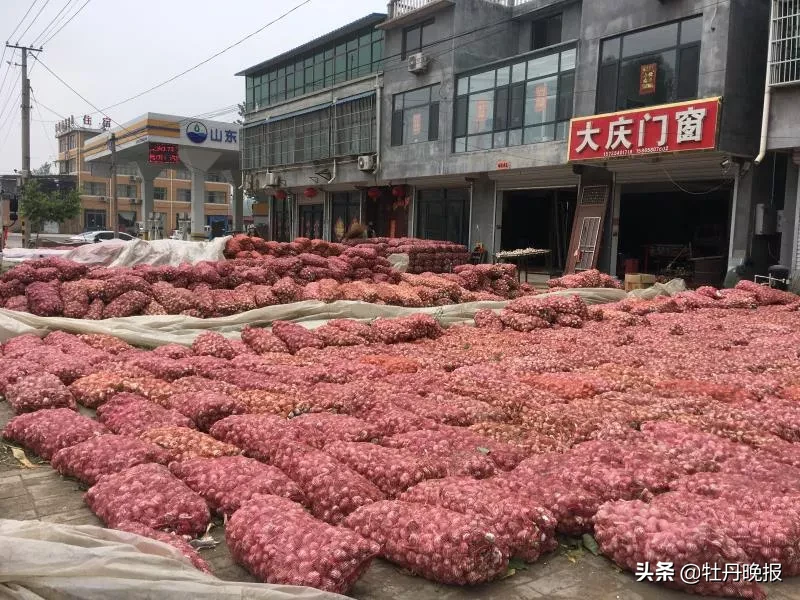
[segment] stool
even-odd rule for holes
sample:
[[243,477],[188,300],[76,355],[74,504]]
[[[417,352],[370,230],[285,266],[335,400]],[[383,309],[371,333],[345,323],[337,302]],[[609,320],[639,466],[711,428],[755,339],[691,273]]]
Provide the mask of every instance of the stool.
[[773,265],[768,268],[770,287],[774,287],[786,291],[788,288],[789,278],[791,270],[790,268],[783,265]]

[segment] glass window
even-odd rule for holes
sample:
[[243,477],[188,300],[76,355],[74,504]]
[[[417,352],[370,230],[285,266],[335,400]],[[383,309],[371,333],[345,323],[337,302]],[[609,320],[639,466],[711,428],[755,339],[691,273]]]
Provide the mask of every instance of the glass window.
[[602,56],[597,89],[597,111],[601,113],[642,107],[696,98],[698,89],[700,50],[700,39],[702,35],[702,17],[694,17],[683,21],[628,34],[604,41],[602,45]]
[[489,91],[471,95],[469,100],[468,123],[468,134],[477,134],[492,131],[494,119],[493,115],[494,111],[494,91]]
[[535,50],[547,47],[561,42],[562,34],[562,15],[559,14],[537,20],[532,23],[532,42],[531,49]]
[[395,95],[393,101],[392,134],[392,145],[399,145],[431,141],[438,139],[438,130],[440,91],[439,84],[418,89]]
[[626,58],[675,46],[678,41],[678,23],[673,24],[646,30],[624,36],[622,42],[622,57]]
[[510,67],[505,67],[497,70],[497,79],[496,83],[497,87],[506,85],[509,83],[510,71]]
[[512,66],[512,82],[519,82],[525,80],[526,72],[526,63],[519,63]]
[[156,200],[162,200],[162,201],[167,199],[167,188],[161,187],[154,187],[153,192],[153,199]]
[[680,43],[683,45],[693,43],[700,43],[701,41],[703,29],[703,17],[700,16],[681,22]]
[[528,82],[526,92],[525,125],[530,125],[553,121],[556,119],[557,76],[549,78]]
[[431,39],[433,20],[430,20],[425,22],[405,29],[403,33],[403,39],[402,58],[404,59],[409,55],[421,51],[423,47],[430,44],[433,40]]
[[[460,152],[510,146],[554,140],[564,130],[572,116],[574,99],[575,48],[538,57],[530,61],[458,78],[456,87],[458,92],[454,108],[454,152]],[[484,90],[493,77],[495,85]]]
[[553,54],[534,59],[528,62],[528,70],[527,77],[530,79],[540,77],[558,72],[559,68],[559,54]]
[[177,188],[177,202],[191,202],[191,190],[187,188]]
[[417,205],[417,236],[424,239],[442,240],[467,245],[469,214],[469,192],[464,189],[441,189],[439,190],[426,190],[418,192]]
[[560,71],[574,69],[576,64],[576,49],[571,49],[561,53],[561,60]]
[[495,71],[493,70],[487,72],[474,75],[469,78],[469,92],[476,92],[492,88],[495,86]]

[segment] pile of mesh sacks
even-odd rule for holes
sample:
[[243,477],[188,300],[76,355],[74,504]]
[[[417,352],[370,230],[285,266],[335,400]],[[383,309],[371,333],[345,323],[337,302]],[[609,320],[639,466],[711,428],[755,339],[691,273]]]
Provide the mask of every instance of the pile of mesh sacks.
[[469,250],[463,245],[445,241],[405,238],[378,238],[346,240],[342,243],[358,247],[371,247],[376,249],[380,256],[387,257],[392,254],[407,254],[409,258],[407,273],[448,273],[453,271],[455,267],[466,264],[469,260],[470,254]]
[[[0,345],[0,387],[18,414],[3,429],[5,439],[49,461],[56,470],[91,486],[86,500],[106,524],[172,543],[200,568],[208,568],[185,541],[203,533],[212,514],[228,519],[226,535],[235,559],[264,581],[277,584],[307,584],[345,594],[377,555],[411,572],[441,583],[475,584],[503,577],[513,556],[532,562],[553,549],[556,535],[594,534],[603,553],[624,569],[636,571],[643,562],[673,561],[677,569],[688,563],[780,565],[784,577],[800,572],[796,549],[800,543],[800,437],[799,314],[792,297],[744,285],[737,290],[737,307],[727,307],[724,293],[710,288],[695,291],[691,302],[645,301],[601,309],[600,319],[575,298],[563,297],[554,304],[533,297],[514,300],[511,312],[548,322],[534,334],[513,329],[455,327],[442,331],[425,322],[390,321],[368,324],[346,320],[328,324],[360,343],[321,343],[293,337],[298,330],[251,330],[242,343],[211,332],[197,338],[191,347],[166,346],[148,352],[108,337],[53,333],[45,337],[20,336]],[[729,581],[691,587],[707,593],[763,598],[754,581]],[[560,315],[580,318],[584,327],[557,326]]]
[[511,265],[459,265],[444,274],[422,271],[418,274],[396,272],[373,246],[346,247],[339,255],[323,256],[310,251],[282,256],[262,255],[254,251],[255,257],[173,266],[89,267],[57,258],[49,258],[25,262],[3,274],[0,280],[0,307],[47,317],[59,316],[94,320],[142,315],[177,314],[201,318],[226,316],[269,306],[308,300],[330,301],[345,300],[413,307],[434,306],[481,300],[501,300],[516,297],[521,293]]

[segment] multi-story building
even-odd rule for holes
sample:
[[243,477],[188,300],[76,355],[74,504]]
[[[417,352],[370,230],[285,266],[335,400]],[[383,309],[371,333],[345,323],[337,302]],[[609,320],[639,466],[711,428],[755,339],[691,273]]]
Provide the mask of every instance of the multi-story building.
[[[614,273],[636,270],[694,277],[695,282],[720,283],[727,267],[737,264],[763,245],[753,235],[754,216],[772,172],[770,165],[755,166],[763,92],[753,82],[764,78],[769,3],[738,0],[488,0],[392,0],[388,16],[373,15],[246,71],[247,111],[244,128],[243,166],[253,190],[271,202],[272,236],[277,239],[317,234],[336,239],[353,219],[371,223],[379,235],[412,235],[484,245],[490,252],[531,246],[550,250],[548,270],[601,267]],[[350,109],[362,102],[363,112]]]
[[[71,118],[57,124],[56,131],[59,147],[59,172],[76,178],[77,189],[81,192],[81,214],[75,219],[61,225],[62,233],[77,233],[87,230],[111,229],[113,224],[109,215],[112,194],[111,181],[106,173],[86,161],[84,144],[105,131],[86,125],[81,125]],[[154,211],[161,220],[164,235],[169,236],[173,229],[178,228],[178,221],[190,213],[191,193],[191,174],[187,168],[169,168],[161,171],[155,179],[153,190]],[[138,167],[134,164],[119,164],[115,182],[118,199],[118,217],[120,230],[136,235],[139,231],[138,223],[145,223],[149,216],[142,215],[144,187]],[[231,187],[219,174],[210,173],[206,176],[205,193],[205,224],[220,234],[228,228],[230,211]]]
[[[774,174],[770,191],[758,213],[758,232],[776,232],[780,239],[780,260],[776,262],[775,247],[770,247],[772,261],[790,270],[796,285],[800,285],[800,189],[800,0],[771,0],[770,35],[767,78],[765,92],[765,120],[758,162],[763,159],[767,169],[772,164]],[[765,240],[774,241],[774,235],[764,235]]]

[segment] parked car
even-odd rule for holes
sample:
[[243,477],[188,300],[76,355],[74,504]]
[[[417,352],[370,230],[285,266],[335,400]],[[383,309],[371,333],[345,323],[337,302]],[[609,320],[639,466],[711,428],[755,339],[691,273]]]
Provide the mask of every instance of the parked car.
[[[86,232],[69,238],[71,243],[97,243],[112,240],[116,237],[113,231],[92,231],[90,232]],[[122,232],[117,233],[117,239],[128,241],[135,239],[132,235]]]

